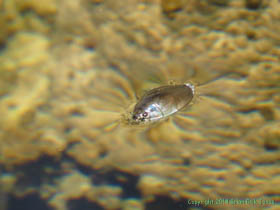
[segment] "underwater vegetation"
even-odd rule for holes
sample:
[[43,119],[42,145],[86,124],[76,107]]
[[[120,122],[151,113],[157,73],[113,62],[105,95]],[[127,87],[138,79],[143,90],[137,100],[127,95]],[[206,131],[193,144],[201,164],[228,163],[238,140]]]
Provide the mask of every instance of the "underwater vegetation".
[[280,52],[279,35],[280,7],[278,1],[213,1],[209,0],[173,1],[144,0],[118,1],[111,0],[43,1],[42,5],[32,1],[1,1],[5,12],[0,14],[4,32],[0,36],[1,50],[0,57],[0,203],[3,209],[13,209],[16,204],[25,207],[35,203],[43,209],[79,209],[83,207],[91,209],[186,209],[196,207],[188,204],[188,200],[226,199],[261,199],[269,202],[256,206],[238,204],[198,206],[213,209],[259,208],[279,209],[280,189],[274,186],[280,186],[280,95]]

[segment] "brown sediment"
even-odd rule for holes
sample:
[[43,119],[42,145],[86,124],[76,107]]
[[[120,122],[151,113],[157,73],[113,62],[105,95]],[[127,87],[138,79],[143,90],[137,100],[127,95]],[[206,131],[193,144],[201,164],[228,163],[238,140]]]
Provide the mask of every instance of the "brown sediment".
[[[51,182],[43,178],[40,185],[20,187],[14,185],[7,191],[1,190],[0,194],[27,195],[30,191],[35,192],[54,209],[67,209],[68,201],[83,199],[107,209],[142,209],[159,197],[164,196],[174,200],[200,200],[229,198],[274,200],[275,204],[257,206],[235,205],[212,205],[211,208],[225,209],[269,207],[279,209],[279,174],[280,142],[279,138],[280,103],[279,32],[280,8],[277,1],[231,1],[224,1],[223,6],[214,1],[188,1],[171,20],[163,15],[161,1],[89,1],[65,1],[44,2],[40,6],[34,1],[21,2],[8,0],[3,3],[6,13],[0,13],[3,32],[0,36],[1,49],[0,68],[1,79],[0,124],[0,163],[6,174],[1,174],[1,180],[6,180],[7,174],[19,181],[23,175],[16,170],[19,165],[39,161],[39,157],[46,155],[60,162],[62,168],[56,169],[42,165],[45,171],[59,170],[59,174],[53,177]],[[167,84],[169,80],[184,82],[191,80],[197,83],[202,97],[187,110],[156,125],[139,128],[120,124],[121,116],[125,114],[143,91]],[[139,194],[134,198],[122,196],[129,194],[128,184]]]

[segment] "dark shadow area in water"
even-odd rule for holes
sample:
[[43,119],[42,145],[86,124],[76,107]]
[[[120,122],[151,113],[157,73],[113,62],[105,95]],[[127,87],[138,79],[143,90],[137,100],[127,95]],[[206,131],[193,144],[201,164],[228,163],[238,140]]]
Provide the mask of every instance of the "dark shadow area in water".
[[38,194],[34,193],[32,194],[27,195],[23,197],[21,197],[9,196],[8,202],[8,206],[7,210],[49,210],[53,209],[49,207],[45,201],[38,196]]
[[276,150],[280,149],[277,143],[276,144],[276,140],[270,142],[269,140],[271,139],[268,140],[264,142],[264,148],[267,149],[265,150],[269,152],[278,151]]
[[105,210],[104,208],[96,203],[88,201],[86,198],[81,198],[79,199],[73,199],[67,202],[67,209],[70,210],[79,210],[77,209],[84,210]]
[[18,179],[16,185],[18,189],[32,186],[37,187],[39,187],[42,183],[46,183],[50,184],[55,182],[53,181],[59,177],[59,176],[63,175],[63,171],[61,169],[60,165],[60,161],[52,157],[44,155],[37,160],[32,162],[27,163],[20,166],[16,167],[16,173],[18,173]]
[[0,41],[0,54],[2,50],[3,51],[4,51],[6,47],[6,44],[5,43],[1,43]]
[[118,186],[122,189],[122,193],[121,198],[125,199],[130,198],[141,198],[141,194],[137,187],[139,176],[137,175],[121,171],[116,169],[104,170],[96,170],[89,166],[84,165],[79,163],[74,159],[68,155],[67,154],[63,156],[63,161],[72,162],[76,169],[83,174],[90,177],[92,182],[95,186],[106,185]]
[[[43,156],[36,161],[21,165],[16,168],[16,173],[19,173],[19,178],[16,185],[19,191],[31,186],[38,188],[44,183],[51,184],[61,176],[65,175],[65,171],[61,167],[61,163],[64,162],[72,163],[72,167],[86,176],[90,177],[93,184],[97,186],[106,185],[118,186],[122,189],[122,193],[119,198],[126,199],[132,198],[141,200],[143,198],[140,191],[137,187],[139,176],[135,174],[125,172],[114,168],[106,171],[102,170],[96,170],[88,166],[84,166],[76,161],[64,152],[64,153],[61,159],[56,159],[49,156]],[[36,192],[22,197],[17,197],[14,195],[8,195],[8,206],[7,210],[30,210],[34,209],[47,210],[53,209],[47,205],[47,201],[43,200]],[[205,208],[202,206],[196,206],[189,204],[187,199],[183,199],[175,200],[167,196],[156,196],[154,200],[145,204],[145,210],[158,210],[156,209],[165,210],[184,210],[191,209],[210,210],[210,208]],[[76,199],[72,199],[67,202],[67,209],[71,210],[80,209],[86,210],[88,209],[101,210],[105,209],[102,206],[85,198],[80,198]],[[186,164],[189,164],[189,160],[186,160]]]
[[141,198],[141,194],[139,190],[137,189],[138,179],[139,181],[139,176],[115,170],[114,170],[104,174],[110,185],[117,185],[121,187],[123,191],[121,198],[125,199],[130,198]]
[[97,186],[102,185],[107,185],[118,186],[122,189],[122,193],[121,198],[125,199],[132,198],[137,198],[137,199],[141,198],[141,194],[137,187],[139,176],[120,171],[116,170],[112,170],[104,172],[105,171],[99,171],[93,170],[88,167],[83,166],[79,166],[79,171],[80,171],[90,176],[93,184]]

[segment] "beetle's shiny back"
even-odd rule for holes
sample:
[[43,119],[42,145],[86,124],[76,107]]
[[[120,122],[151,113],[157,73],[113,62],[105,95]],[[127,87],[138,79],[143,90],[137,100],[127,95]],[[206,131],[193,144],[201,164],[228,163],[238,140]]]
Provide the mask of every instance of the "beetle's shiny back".
[[151,90],[144,94],[135,106],[132,115],[132,124],[136,124],[150,122],[154,122],[160,120],[169,116],[186,107],[192,100],[194,96],[194,86],[189,83],[179,85],[174,85],[162,86]]

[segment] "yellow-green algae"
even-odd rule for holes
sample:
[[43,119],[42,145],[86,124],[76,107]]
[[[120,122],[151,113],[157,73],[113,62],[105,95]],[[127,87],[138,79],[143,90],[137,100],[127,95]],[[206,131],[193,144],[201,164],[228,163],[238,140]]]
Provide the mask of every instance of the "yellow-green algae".
[[18,32],[23,31],[29,31],[42,33],[47,35],[50,31],[50,27],[49,23],[52,21],[54,13],[55,15],[57,9],[56,0],[49,0],[41,1],[39,5],[35,0],[10,0],[8,1],[4,0],[0,2],[0,26],[1,24],[0,43],[1,45],[5,44],[8,38],[12,35]]
[[[102,206],[106,209],[133,208],[143,209],[145,204],[160,195],[178,199],[200,200],[226,198],[240,199],[247,198],[254,199],[259,198],[279,201],[279,166],[279,135],[280,105],[279,91],[280,75],[279,62],[280,58],[279,33],[280,8],[276,0],[270,2],[266,7],[259,10],[247,10],[245,1],[232,1],[220,8],[209,4],[205,1],[189,1],[171,21],[162,15],[162,9],[159,1],[133,1],[125,2],[109,0],[92,5],[92,1],[79,1],[75,2],[61,1],[59,6],[41,13],[34,1],[26,1],[26,7],[41,15],[58,13],[53,32],[54,36],[35,30],[35,32],[23,32],[21,27],[11,39],[7,40],[7,35],[3,38],[6,48],[1,51],[1,72],[12,72],[12,79],[0,101],[1,124],[0,137],[0,162],[12,174],[17,165],[33,161],[44,154],[56,157],[67,154],[80,164],[95,170],[106,171],[117,170],[140,176],[136,187],[142,193],[142,199],[129,200],[120,198],[124,189],[106,184],[99,186],[92,184],[89,177],[81,173],[73,165],[63,171],[64,175],[56,178],[54,184],[45,182],[37,188],[32,188],[55,209],[66,209],[67,200],[85,198]],[[191,79],[199,83],[203,83],[216,78],[217,80],[201,86],[201,90],[205,95],[185,113],[173,117],[169,120],[152,127],[142,128],[122,126],[119,122],[121,116],[137,100],[137,96],[144,90],[158,86],[173,79],[183,81]],[[234,209],[247,207],[241,205],[211,207],[216,208]],[[88,47],[88,37],[92,37],[94,49]],[[8,193],[15,193],[17,186],[13,186]],[[268,207],[275,209],[279,208],[279,203]],[[21,194],[28,193],[30,189],[26,187]],[[204,10],[197,7],[204,4]],[[226,77],[228,72],[235,73]],[[77,18],[80,12],[83,18]],[[207,7],[212,9],[205,13]],[[16,13],[15,17],[23,18]],[[6,180],[3,174],[1,180]],[[71,26],[76,29],[71,31]]]
[[97,202],[109,209],[116,209],[120,206],[121,202],[119,197],[121,193],[120,187],[104,186],[95,186],[91,184],[90,178],[80,173],[74,171],[67,176],[66,176],[61,179],[56,187],[46,186],[46,191],[52,191],[53,195],[54,195],[50,201],[50,205],[58,209],[65,210],[67,209],[66,202],[67,200],[82,197],[86,197],[88,200]]

